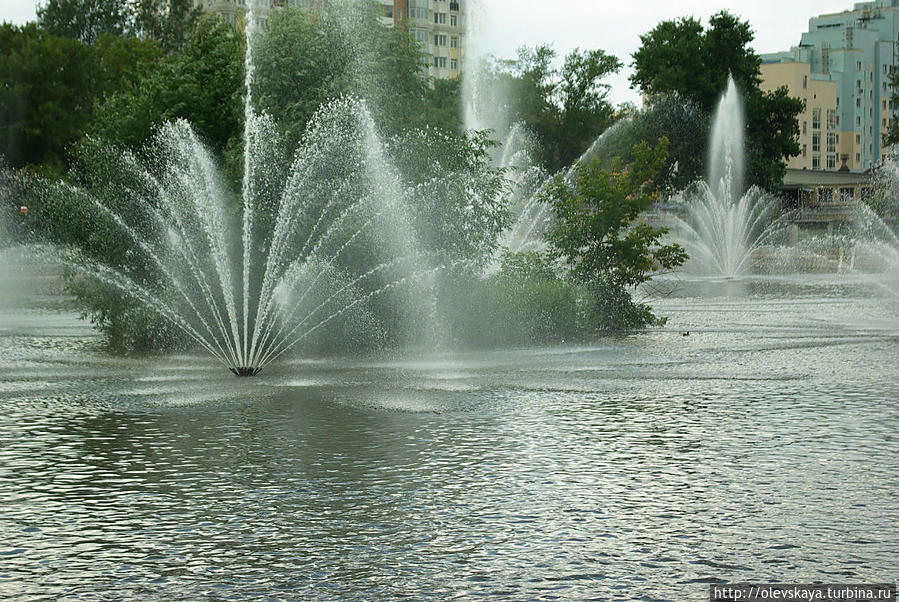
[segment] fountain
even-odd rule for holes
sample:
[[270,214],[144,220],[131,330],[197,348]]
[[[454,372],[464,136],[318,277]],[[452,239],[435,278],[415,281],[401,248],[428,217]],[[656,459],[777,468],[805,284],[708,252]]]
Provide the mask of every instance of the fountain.
[[674,200],[683,207],[684,217],[669,215],[673,235],[687,250],[691,258],[687,268],[692,267],[707,275],[719,275],[731,277],[746,273],[751,269],[752,258],[757,251],[770,243],[774,234],[782,229],[783,222],[778,221],[781,212],[778,199],[755,186],[744,190],[744,116],[740,96],[733,79],[729,76],[727,88],[717,107],[710,136],[707,180],[695,183]]
[[[381,329],[371,304],[389,295],[389,307],[404,323],[433,320],[431,295],[420,292],[433,287],[433,275],[450,265],[465,263],[450,252],[438,257],[420,250],[416,220],[424,206],[459,212],[446,196],[457,193],[464,208],[478,200],[469,198],[485,175],[476,169],[457,169],[414,186],[404,183],[391,164],[387,150],[391,141],[382,141],[365,100],[344,97],[322,106],[311,121],[299,147],[289,160],[273,118],[255,110],[252,97],[254,70],[253,51],[256,23],[250,2],[247,33],[243,175],[239,194],[232,193],[213,156],[184,120],[164,125],[146,153],[147,159],[93,142],[104,160],[94,162],[102,172],[89,188],[62,182],[36,182],[49,211],[72,216],[73,230],[84,239],[65,252],[63,262],[88,289],[100,288],[156,313],[239,377],[252,376],[338,318],[355,321],[347,330]],[[482,226],[475,221],[494,219],[490,211],[468,211],[456,222],[470,231]],[[479,244],[474,234],[455,233],[455,247]],[[98,243],[90,232],[103,232],[111,240]],[[127,251],[116,254],[106,247],[116,244]]]

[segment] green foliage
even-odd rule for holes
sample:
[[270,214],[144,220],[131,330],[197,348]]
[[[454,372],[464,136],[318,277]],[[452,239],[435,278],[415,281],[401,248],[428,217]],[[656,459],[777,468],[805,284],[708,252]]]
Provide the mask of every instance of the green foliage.
[[29,24],[21,28],[5,23],[0,29],[0,78],[4,83],[0,90],[0,139],[3,154],[12,166],[18,167],[28,164],[46,163],[58,167],[62,166],[65,147],[78,136],[82,125],[91,114],[94,94],[91,88],[94,70],[90,48],[75,40],[50,35]]
[[427,108],[427,114],[426,121],[429,126],[448,132],[459,133],[464,129],[461,117],[461,77],[449,79],[432,79],[432,85],[425,90],[425,97],[424,101]]
[[0,88],[0,152],[13,167],[43,164],[60,171],[66,163],[66,148],[79,137],[93,115],[96,101],[106,95],[141,78],[160,53],[156,43],[104,36],[93,46],[88,46],[76,40],[52,35],[30,24],[21,27],[5,24],[0,27],[0,79],[6,84]]
[[175,51],[181,48],[189,39],[201,16],[202,12],[199,6],[194,6],[193,0],[132,0],[134,19],[132,27],[133,34],[143,39],[149,39],[157,41],[161,47],[168,51]]
[[129,29],[129,15],[127,3],[120,0],[47,0],[45,4],[40,5],[37,9],[38,25],[44,30],[54,35],[78,40],[87,44],[92,44],[105,34],[124,35]]
[[455,343],[462,346],[487,347],[536,344],[553,344],[587,339],[591,331],[584,310],[589,300],[589,294],[583,288],[559,278],[550,258],[543,254],[528,252],[503,255],[501,271],[486,278],[468,274],[458,275],[446,283],[440,295],[440,315],[448,321]]
[[192,0],[47,0],[37,10],[38,24],[42,29],[55,35],[78,40],[86,44],[94,44],[105,35],[132,37],[155,40],[166,50],[177,50],[187,37],[200,15],[200,9],[192,5]]
[[804,103],[801,99],[790,97],[785,87],[781,87],[773,92],[755,93],[746,96],[747,140],[747,168],[750,178],[750,184],[755,184],[772,193],[779,194],[786,168],[782,159],[798,155],[800,150],[798,141],[799,133],[798,116],[804,108]]
[[600,82],[604,77],[619,70],[622,65],[617,58],[600,50],[581,51],[577,49],[567,55],[561,68],[552,66],[557,53],[548,44],[533,48],[521,47],[516,60],[500,61],[492,85],[507,87],[511,99],[510,114],[513,122],[520,121],[532,131],[538,140],[543,152],[542,161],[548,169],[555,171],[573,163],[593,141],[602,132],[614,121],[614,110],[607,98],[609,86]]
[[659,172],[656,182],[660,187],[681,190],[704,175],[706,163],[705,149],[710,124],[708,114],[693,101],[682,97],[676,93],[666,93],[652,96],[642,109],[631,111],[604,135],[604,141],[597,156],[602,159],[621,158],[626,164],[632,162],[634,145],[642,141],[656,146],[663,137],[669,139],[668,154],[668,166]]
[[88,133],[136,149],[144,145],[162,123],[182,118],[190,122],[203,139],[220,155],[242,134],[242,93],[244,42],[242,37],[235,35],[231,27],[214,19],[203,19],[180,52],[165,56],[147,75],[131,86],[127,86],[110,96],[99,106],[94,118],[87,129]]
[[429,128],[421,130],[409,130],[386,139],[386,150],[406,190],[414,191],[407,202],[417,237],[429,252],[442,262],[464,262],[469,269],[483,266],[497,248],[499,235],[508,226],[509,214],[504,199],[507,187],[504,170],[492,167],[488,152],[493,144],[484,132],[473,132],[468,135],[460,136]]
[[697,103],[702,110],[710,114],[726,87],[728,73],[732,75],[745,100],[747,120],[747,140],[749,183],[758,185],[772,192],[778,192],[785,170],[782,159],[798,155],[798,115],[803,108],[802,100],[787,96],[786,87],[773,92],[760,91],[760,59],[749,45],[754,37],[750,26],[724,10],[710,17],[708,29],[704,29],[699,21],[689,18],[661,22],[652,30],[641,37],[642,45],[634,54],[634,73],[631,77],[632,84],[649,96],[675,92]]
[[432,108],[428,101],[443,100],[442,95],[453,90],[453,83],[435,83],[435,92],[421,74],[421,51],[409,34],[400,28],[386,28],[380,22],[376,7],[363,3],[335,6],[325,5],[312,12],[288,8],[272,15],[254,47],[257,67],[255,75],[254,94],[258,107],[276,118],[290,144],[297,142],[310,117],[323,103],[350,93],[365,99],[381,131],[389,134],[426,125],[454,128],[456,124],[446,113],[454,108],[441,105]]
[[591,305],[593,323],[600,328],[615,324],[637,326],[652,314],[647,309],[632,303],[628,290],[649,280],[652,272],[661,269],[672,269],[685,262],[686,254],[678,244],[666,245],[660,242],[667,229],[653,227],[637,219],[658,197],[658,190],[654,182],[666,163],[668,141],[664,138],[653,148],[643,141],[632,150],[633,161],[625,167],[621,159],[614,161],[611,169],[607,169],[597,160],[581,165],[572,183],[559,175],[545,193],[543,200],[550,204],[555,220],[546,236],[552,255],[565,265],[572,280],[592,291],[594,301]]

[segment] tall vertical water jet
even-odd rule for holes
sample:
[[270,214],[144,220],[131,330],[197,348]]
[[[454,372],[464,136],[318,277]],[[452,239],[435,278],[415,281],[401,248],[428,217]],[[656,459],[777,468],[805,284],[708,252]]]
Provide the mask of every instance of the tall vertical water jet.
[[781,213],[778,199],[755,186],[745,190],[745,155],[744,140],[745,122],[741,98],[733,79],[729,75],[727,87],[716,109],[709,140],[708,173],[706,181],[697,183],[686,190],[676,200],[683,207],[683,216],[669,216],[673,237],[686,248],[690,257],[687,269],[698,269],[702,274],[733,277],[751,271],[753,255],[770,242],[772,235],[780,229],[777,220]]
[[732,77],[729,76],[726,90],[719,102],[713,119],[709,142],[707,182],[715,196],[732,203],[743,194],[745,153],[744,114],[742,100]]

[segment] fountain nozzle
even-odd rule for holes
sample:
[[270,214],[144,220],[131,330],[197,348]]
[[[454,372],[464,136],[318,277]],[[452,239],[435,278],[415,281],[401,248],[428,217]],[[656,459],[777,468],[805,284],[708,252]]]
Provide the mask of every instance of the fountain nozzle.
[[244,366],[246,367],[231,367],[230,370],[232,373],[239,377],[248,377],[257,375],[261,371],[261,367]]

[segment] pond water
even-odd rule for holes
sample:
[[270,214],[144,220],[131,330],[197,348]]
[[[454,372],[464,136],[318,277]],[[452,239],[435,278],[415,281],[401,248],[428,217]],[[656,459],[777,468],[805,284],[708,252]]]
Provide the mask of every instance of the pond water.
[[899,301],[877,296],[863,279],[817,277],[663,283],[654,307],[671,318],[666,328],[597,341],[592,345],[481,352],[293,360],[251,379],[237,379],[201,356],[122,358],[105,354],[88,326],[43,299],[0,303],[0,598],[280,598],[295,599],[495,597],[625,600],[705,600],[713,582],[896,582],[899,578],[899,394]]

